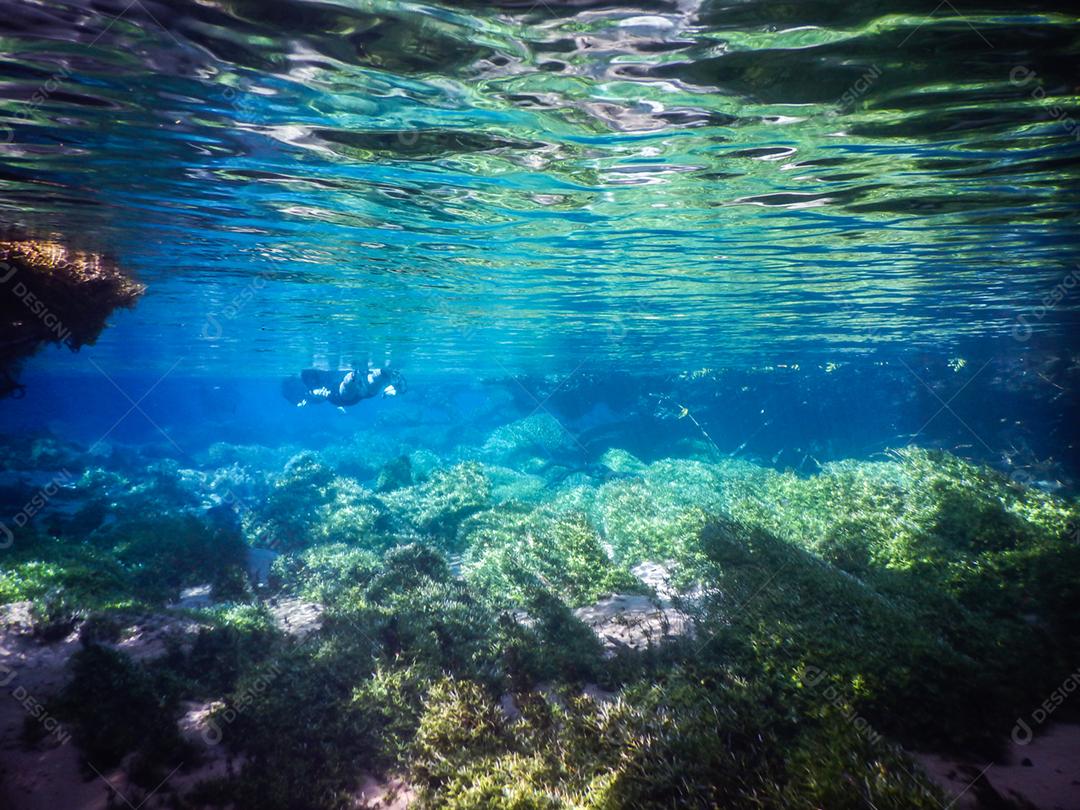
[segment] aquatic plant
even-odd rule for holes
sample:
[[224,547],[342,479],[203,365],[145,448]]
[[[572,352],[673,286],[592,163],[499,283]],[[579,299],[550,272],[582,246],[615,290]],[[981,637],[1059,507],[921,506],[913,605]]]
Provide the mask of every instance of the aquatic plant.
[[179,736],[176,725],[180,697],[175,683],[166,677],[160,677],[122,652],[92,644],[74,654],[71,661],[71,679],[50,708],[69,725],[86,761],[99,770],[110,770],[127,754],[137,751],[145,763],[135,771],[142,771],[148,777],[142,781],[145,786],[154,787],[149,772],[154,764],[177,764],[190,754]]
[[[1029,704],[1049,682],[1059,679],[1048,639],[1017,620],[974,613],[948,594],[908,580],[863,581],[845,574],[803,549],[755,527],[729,520],[712,520],[703,530],[700,541],[706,559],[698,573],[709,589],[699,621],[708,648],[727,649],[728,661],[737,661],[750,672],[782,672],[796,683],[805,680],[806,667],[825,674],[815,688],[831,687],[883,733],[910,744],[960,749],[990,745],[1004,738],[1021,706]],[[1048,680],[1036,686],[1032,663]]]
[[[244,701],[244,711],[221,725],[227,746],[248,759],[239,777],[204,786],[202,796],[239,807],[337,809],[348,801],[361,768],[405,773],[429,805],[452,807],[730,806],[735,807],[933,807],[935,795],[891,741],[932,749],[992,749],[1021,710],[1058,681],[1075,633],[1078,556],[1069,541],[1076,507],[945,455],[906,451],[885,462],[829,464],[816,476],[800,477],[736,460],[640,462],[627,454],[608,453],[600,466],[610,472],[538,488],[539,476],[473,462],[434,468],[424,480],[376,494],[331,469],[314,453],[295,457],[275,480],[267,503],[243,508],[243,520],[298,533],[274,564],[270,593],[318,602],[325,611],[322,627],[302,642],[283,633],[235,575],[245,550],[233,521],[184,513],[213,475],[192,479],[174,465],[157,465],[133,487],[126,476],[97,469],[84,480],[102,480],[112,502],[169,504],[154,520],[84,521],[93,528],[76,544],[37,530],[0,559],[0,599],[29,598],[48,608],[50,626],[69,629],[81,621],[87,644],[113,642],[135,606],[162,605],[183,585],[213,582],[219,600],[233,584],[232,601],[189,613],[202,627],[151,664],[104,663],[119,681],[155,689],[167,716],[180,699]],[[651,592],[629,569],[646,560],[671,570],[676,603],[692,616],[692,633],[646,650],[610,653],[572,610],[614,593]],[[148,749],[140,755],[148,775],[169,759]],[[614,695],[599,701],[581,694],[597,684]],[[253,690],[271,677],[273,689]]]
[[182,679],[184,697],[217,697],[233,691],[241,678],[248,675],[277,651],[282,635],[265,604],[222,603],[200,611],[197,616],[202,624],[187,648],[171,647],[169,657],[160,664],[176,677]]
[[580,513],[556,514],[544,509],[516,513],[509,509],[501,508],[474,516],[462,529],[463,543],[468,550],[465,560],[468,581],[497,598],[520,602],[524,599],[523,582],[528,586],[534,578],[573,607],[588,604],[610,593],[643,591],[642,585],[625,566],[613,563],[604,548],[604,541],[585,515]]
[[275,483],[264,504],[245,512],[245,530],[252,545],[267,547],[280,551],[299,549],[314,543],[369,543],[376,547],[380,544],[375,535],[385,516],[385,510],[377,499],[353,479],[338,476],[313,453],[304,452],[291,459]]
[[604,537],[613,549],[616,559],[630,565],[645,560],[687,559],[695,554],[697,534],[707,521],[708,513],[699,506],[673,503],[669,496],[674,490],[656,487],[639,480],[612,481],[601,487],[596,496],[595,515]]
[[189,513],[119,523],[102,530],[93,538],[95,543],[108,549],[110,554],[128,571],[137,592],[160,589],[172,592],[186,586],[212,583],[227,574],[230,568],[243,567],[246,562],[246,548],[238,532],[211,528]]
[[325,543],[305,550],[298,554],[283,556],[274,561],[272,572],[274,578],[287,591],[323,604],[333,604],[348,588],[366,585],[378,570],[380,558],[372,551],[339,543]]
[[480,465],[474,462],[463,462],[448,469],[434,471],[428,479],[418,485],[379,495],[379,500],[414,530],[423,534],[438,537],[446,548],[451,548],[460,522],[470,514],[486,506],[490,495],[490,484]]
[[111,260],[97,254],[77,250],[56,240],[20,238],[0,240],[0,266],[5,282],[0,300],[0,398],[22,389],[16,380],[19,363],[44,345],[62,343],[73,350],[94,342],[104,327],[106,319],[117,307],[132,307],[145,288],[133,280]]
[[384,465],[380,470],[376,479],[375,492],[388,492],[413,485],[412,465],[408,455],[402,455]]
[[[941,798],[928,784],[909,775],[910,766],[900,754],[856,738],[849,726],[815,724],[798,733],[790,720],[761,706],[762,689],[716,677],[706,682],[676,671],[663,684],[635,684],[608,703],[570,692],[514,694],[515,716],[510,716],[479,683],[447,677],[432,685],[412,748],[410,774],[428,803],[450,808],[487,807],[601,808],[610,807],[777,807],[816,808],[816,794],[832,797],[831,807],[933,808]],[[841,780],[844,789],[830,789],[838,772],[853,766],[873,777],[853,785]],[[798,753],[791,761],[776,755],[781,747]],[[820,751],[819,759],[811,762],[801,752]]]
[[210,583],[219,591],[234,593],[246,558],[246,548],[236,532],[213,529],[192,515],[182,514],[116,522],[74,542],[70,535],[49,535],[38,532],[24,533],[19,543],[0,560],[0,603],[32,599],[38,623],[43,631],[51,625],[69,628],[90,611],[129,609],[138,605],[159,605],[175,599],[181,587]]
[[1080,628],[1075,618],[1080,596],[1075,582],[1080,578],[1080,554],[1071,534],[1080,523],[1079,505],[1011,481],[1003,475],[944,453],[911,448],[896,452],[894,462],[842,462],[826,465],[819,474],[805,479],[789,473],[766,475],[752,494],[730,499],[731,514],[808,549],[849,572],[881,582],[904,579],[934,585],[937,590],[956,597],[967,610],[989,617],[1032,615],[1059,636],[1077,638]]

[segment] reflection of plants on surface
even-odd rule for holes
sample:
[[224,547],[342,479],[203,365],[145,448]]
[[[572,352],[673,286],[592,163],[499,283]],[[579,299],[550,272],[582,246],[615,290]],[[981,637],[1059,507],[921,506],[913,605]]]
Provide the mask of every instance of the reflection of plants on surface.
[[113,261],[95,253],[77,250],[67,245],[45,239],[20,238],[0,240],[0,398],[22,389],[15,379],[21,361],[45,345],[62,343],[73,350],[94,342],[105,327],[108,316],[119,307],[132,307],[146,288],[133,280]]

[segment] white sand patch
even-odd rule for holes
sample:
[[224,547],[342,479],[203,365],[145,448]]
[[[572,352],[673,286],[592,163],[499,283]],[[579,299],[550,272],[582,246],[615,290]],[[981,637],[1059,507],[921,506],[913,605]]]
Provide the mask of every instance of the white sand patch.
[[631,568],[631,573],[645,584],[654,590],[661,600],[671,600],[678,594],[672,583],[672,570],[673,563],[668,562],[662,563],[645,561]]
[[32,634],[33,630],[32,601],[22,601],[0,605],[0,630],[15,634],[26,635]]
[[30,635],[29,613],[25,613],[26,624],[21,621],[21,605],[6,605],[4,630],[0,630],[0,777],[0,807],[27,810],[56,810],[60,808],[72,808],[76,810],[105,810],[108,792],[103,783],[86,783],[79,772],[79,752],[71,742],[67,729],[60,725],[51,733],[47,733],[36,747],[28,750],[22,743],[22,731],[35,706],[41,706],[64,685],[66,663],[80,646],[75,635],[53,644],[41,645]]
[[[23,744],[22,733],[28,717],[62,689],[67,679],[69,658],[82,647],[76,632],[60,642],[42,644],[30,634],[29,615],[19,606],[8,605],[0,620],[0,808],[31,810],[103,810],[130,802],[147,810],[162,810],[173,805],[176,794],[183,794],[203,780],[236,774],[244,760],[230,757],[224,746],[207,744],[208,718],[217,705],[210,703],[188,703],[178,725],[181,734],[199,748],[202,759],[174,772],[155,794],[144,801],[147,792],[130,783],[124,766],[87,780],[80,769],[81,755],[63,724],[57,724],[30,749]],[[199,629],[196,622],[164,616],[149,616],[134,624],[120,643],[112,646],[142,660],[164,652],[164,639],[171,634],[190,635]],[[110,805],[110,790],[119,792]],[[43,714],[38,721],[44,724],[49,715]]]

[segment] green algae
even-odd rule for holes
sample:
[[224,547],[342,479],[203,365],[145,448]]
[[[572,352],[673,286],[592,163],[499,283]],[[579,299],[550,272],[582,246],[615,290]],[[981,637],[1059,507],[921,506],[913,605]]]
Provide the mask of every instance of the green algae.
[[465,517],[487,505],[490,493],[490,484],[480,465],[474,462],[464,462],[450,468],[433,472],[427,480],[415,486],[383,494],[380,499],[409,526],[418,532],[450,540],[456,535],[457,526]]
[[[51,523],[49,531],[23,532],[0,564],[0,601],[31,600],[65,628],[79,625],[100,675],[79,664],[62,705],[85,749],[112,761],[135,750],[149,778],[179,749],[164,727],[175,721],[179,699],[221,700],[244,710],[216,717],[226,747],[250,761],[238,777],[204,785],[201,796],[224,807],[347,807],[360,763],[377,772],[403,774],[427,806],[596,808],[624,806],[839,807],[933,807],[938,799],[897,746],[994,753],[994,744],[1069,671],[1078,633],[1079,506],[946,454],[906,449],[883,461],[833,463],[807,478],[733,459],[641,461],[621,451],[606,452],[599,465],[611,474],[566,476],[552,465],[536,468],[527,449],[515,467],[425,459],[423,473],[399,460],[363,481],[341,474],[313,452],[294,457],[260,499],[247,500],[236,528],[190,514],[192,473],[165,464],[133,487],[116,471],[87,473],[108,482],[119,520],[108,524],[87,514]],[[615,593],[653,593],[631,570],[643,563],[664,563],[693,633],[647,649],[608,653],[571,610]],[[218,605],[186,614],[202,625],[194,637],[148,665],[106,651],[134,608],[163,610],[183,586],[213,583]],[[113,706],[123,688],[158,702],[139,732],[159,740],[146,748],[117,729],[113,748],[89,726],[108,721],[77,709],[80,694]],[[283,636],[261,599],[296,596],[325,607],[323,628],[304,640]],[[260,596],[234,577],[243,564],[241,529],[248,542],[282,551]],[[601,684],[611,699],[583,696],[589,684]]]
[[609,594],[621,592],[642,592],[642,585],[626,567],[612,562],[605,551],[603,537],[584,514],[552,515],[548,510],[540,509],[520,515],[501,509],[485,513],[462,530],[466,540],[466,577],[469,583],[495,596],[521,603],[531,580],[536,580],[571,606],[589,604]]

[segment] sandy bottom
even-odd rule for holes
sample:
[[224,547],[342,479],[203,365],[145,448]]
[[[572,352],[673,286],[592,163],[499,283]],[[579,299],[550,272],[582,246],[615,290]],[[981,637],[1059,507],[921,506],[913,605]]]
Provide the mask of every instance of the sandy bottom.
[[944,790],[952,808],[967,810],[1000,806],[994,802],[1007,799],[1043,810],[1080,810],[1080,724],[1058,724],[1041,729],[1042,733],[1023,746],[1011,743],[1006,763],[980,763],[947,759],[930,753],[914,755],[926,771]]

